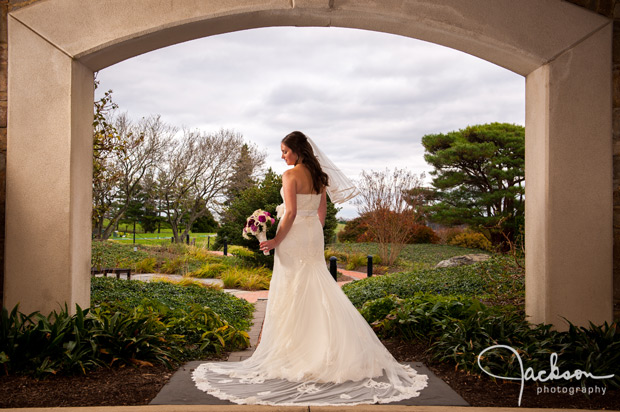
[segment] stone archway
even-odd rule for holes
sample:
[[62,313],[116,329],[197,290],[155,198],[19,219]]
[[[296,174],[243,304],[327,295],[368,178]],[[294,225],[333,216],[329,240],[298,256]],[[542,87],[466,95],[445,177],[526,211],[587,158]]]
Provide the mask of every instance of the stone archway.
[[8,137],[4,306],[11,307],[19,301],[23,312],[53,310],[61,304],[89,306],[89,290],[92,135],[92,72],[142,53],[195,38],[239,30],[270,26],[335,26],[380,31],[431,41],[475,55],[526,77],[526,310],[532,321],[552,323],[562,327],[562,316],[577,324],[598,323],[612,319],[612,135],[611,88],[612,21],[563,1],[515,0],[386,0],[381,2],[338,0],[238,0],[233,2],[180,0],[99,1],[95,0],[43,0],[12,12],[8,17]]

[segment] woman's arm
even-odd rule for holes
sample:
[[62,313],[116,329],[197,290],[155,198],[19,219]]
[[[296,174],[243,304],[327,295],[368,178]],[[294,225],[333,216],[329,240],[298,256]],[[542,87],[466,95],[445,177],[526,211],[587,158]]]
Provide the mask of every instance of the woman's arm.
[[321,222],[322,226],[324,226],[326,217],[326,193],[324,188],[321,194],[321,198],[318,210],[318,214],[320,222]]
[[282,241],[290,230],[296,217],[297,207],[296,200],[296,195],[297,191],[296,186],[296,181],[293,174],[287,171],[282,176],[282,186],[286,212],[279,224],[279,227],[276,236],[272,239],[260,243],[261,250],[270,250],[276,248]]

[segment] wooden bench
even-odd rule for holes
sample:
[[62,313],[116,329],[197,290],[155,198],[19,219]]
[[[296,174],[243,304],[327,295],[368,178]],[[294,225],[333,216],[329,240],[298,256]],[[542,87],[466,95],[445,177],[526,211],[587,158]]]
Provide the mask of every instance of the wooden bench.
[[102,274],[107,277],[108,273],[116,274],[117,279],[120,279],[120,275],[125,274],[130,281],[131,277],[131,269],[127,268],[91,268],[91,276],[94,276],[98,274]]

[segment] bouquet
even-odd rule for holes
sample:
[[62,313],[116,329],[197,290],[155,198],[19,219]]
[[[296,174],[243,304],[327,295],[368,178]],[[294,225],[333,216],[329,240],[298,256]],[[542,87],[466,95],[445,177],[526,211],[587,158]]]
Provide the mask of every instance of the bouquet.
[[[266,234],[267,228],[267,224],[274,224],[275,220],[270,213],[262,210],[258,209],[247,219],[246,224],[243,230],[242,236],[246,239],[250,239],[249,236],[250,234],[254,236],[261,242],[267,240],[267,236]],[[265,255],[269,255],[269,251],[262,251]]]

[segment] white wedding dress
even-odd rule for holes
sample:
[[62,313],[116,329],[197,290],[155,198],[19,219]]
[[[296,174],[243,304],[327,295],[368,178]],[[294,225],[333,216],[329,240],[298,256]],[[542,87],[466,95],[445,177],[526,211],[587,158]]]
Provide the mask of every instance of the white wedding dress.
[[198,388],[218,398],[241,404],[286,405],[349,405],[393,402],[417,396],[427,384],[427,376],[419,374],[408,365],[399,364],[381,343],[365,320],[344,294],[327,269],[324,258],[323,229],[317,214],[321,195],[309,194],[297,194],[298,209],[296,218],[289,232],[276,251],[267,307],[260,343],[250,359],[238,362],[203,363],[192,374]]

